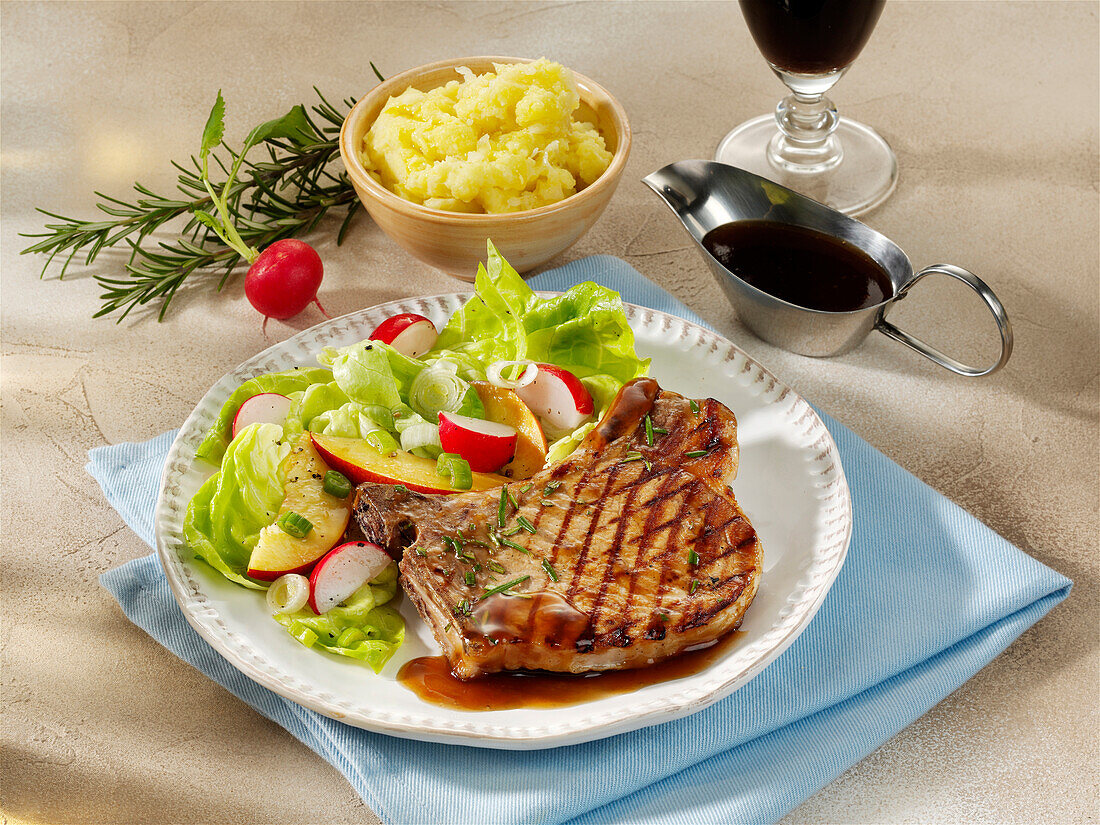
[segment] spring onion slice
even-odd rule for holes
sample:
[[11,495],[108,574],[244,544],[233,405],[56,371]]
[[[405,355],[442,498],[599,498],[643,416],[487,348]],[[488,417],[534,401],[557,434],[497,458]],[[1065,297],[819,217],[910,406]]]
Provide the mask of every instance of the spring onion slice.
[[364,438],[369,444],[377,449],[384,454],[390,454],[401,448],[398,443],[390,433],[382,429],[376,429],[367,433]]
[[436,419],[440,411],[455,412],[460,409],[469,385],[457,375],[457,365],[444,359],[423,370],[413,379],[409,392],[409,403],[415,411],[425,418],[431,420]]
[[437,474],[449,478],[451,488],[457,490],[469,490],[472,486],[472,472],[468,461],[453,453],[441,453],[437,461]]
[[288,573],[281,576],[272,583],[267,592],[267,603],[273,614],[281,614],[297,612],[306,605],[310,591],[309,582],[307,578],[299,574]]
[[[538,367],[536,363],[530,360],[503,360],[492,363],[486,371],[487,381],[495,386],[513,390],[521,388],[533,383],[538,374]],[[524,369],[517,379],[507,379],[502,374],[505,369],[524,364]]]
[[400,435],[400,448],[409,452],[424,447],[435,447],[442,450],[438,426],[429,422],[425,422],[410,425]]
[[352,485],[349,479],[340,472],[333,470],[328,470],[323,477],[323,488],[325,492],[338,498],[345,498],[352,492]]
[[308,535],[313,528],[313,524],[305,517],[293,511],[288,511],[281,514],[276,521],[277,526],[284,532],[293,537],[301,539]]

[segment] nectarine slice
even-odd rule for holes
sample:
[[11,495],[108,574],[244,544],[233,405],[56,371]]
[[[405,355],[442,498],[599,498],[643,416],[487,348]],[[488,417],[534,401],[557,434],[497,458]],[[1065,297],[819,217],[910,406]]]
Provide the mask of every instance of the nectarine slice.
[[350,495],[342,499],[324,492],[323,477],[329,469],[314,447],[308,434],[304,434],[286,459],[286,495],[279,514],[292,511],[307,519],[313,527],[303,539],[291,536],[275,524],[264,527],[250,558],[248,575],[256,580],[273,581],[285,573],[305,573],[341,540],[350,518],[354,497]]
[[485,382],[474,382],[473,385],[485,410],[487,420],[508,425],[517,430],[517,444],[514,458],[500,470],[502,474],[516,480],[530,477],[544,465],[548,449],[548,444],[541,426],[536,416],[514,391]]
[[[401,450],[384,453],[363,439],[328,436],[312,433],[313,443],[319,453],[332,469],[339,471],[356,483],[370,482],[405,485],[410,490],[428,493],[456,493],[461,491],[450,488],[448,479],[437,474],[436,461],[420,457]],[[474,472],[471,490],[485,490],[503,485],[509,480],[499,475]]]

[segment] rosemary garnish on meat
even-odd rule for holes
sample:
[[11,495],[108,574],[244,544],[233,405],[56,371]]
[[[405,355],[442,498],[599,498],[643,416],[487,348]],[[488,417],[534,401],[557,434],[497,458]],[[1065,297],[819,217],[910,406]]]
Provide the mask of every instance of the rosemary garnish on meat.
[[507,516],[508,495],[506,486],[502,486],[501,490],[500,499],[498,510],[498,516],[497,520],[499,528],[504,528],[506,524]]
[[524,576],[486,590],[480,598],[484,599],[488,597],[499,593],[507,595],[518,595],[505,592],[518,585],[526,581],[530,578],[529,574]]
[[693,399],[689,399],[689,403],[692,413],[697,415],[700,411],[698,403]]
[[698,565],[700,560],[697,553],[694,549],[690,549],[688,557],[688,560],[691,565],[694,566]]
[[533,524],[523,515],[518,515],[516,519],[517,522],[522,529],[532,534],[536,534],[537,531]]
[[691,458],[703,457],[709,454],[710,450],[694,450],[685,452],[684,456]]
[[556,582],[560,580],[556,570],[549,561],[544,559],[541,563],[543,568],[552,581]]
[[502,544],[506,546],[524,553],[525,554],[530,555],[530,551],[523,547],[523,546],[516,543],[507,538],[502,537],[500,540]]

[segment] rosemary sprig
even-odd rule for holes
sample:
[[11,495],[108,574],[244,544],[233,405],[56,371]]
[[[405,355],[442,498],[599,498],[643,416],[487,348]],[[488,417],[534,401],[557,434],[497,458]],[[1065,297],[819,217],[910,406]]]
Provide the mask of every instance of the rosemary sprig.
[[[342,242],[359,201],[344,170],[330,167],[339,154],[339,130],[355,99],[345,99],[338,110],[316,89],[320,102],[311,107],[312,115],[300,104],[290,111],[302,127],[288,137],[278,133],[261,140],[267,156],[252,161],[241,152],[220,141],[221,153],[213,152],[203,160],[191,157],[189,164],[171,163],[179,173],[176,184],[179,196],[158,194],[139,182],[134,185],[136,196],[130,201],[97,192],[97,208],[108,216],[105,220],[83,220],[40,209],[42,214],[59,222],[45,224],[45,231],[25,236],[40,239],[22,252],[48,255],[40,276],[44,276],[57,256],[63,256],[59,277],[63,279],[71,263],[82,253],[84,266],[91,265],[105,248],[129,247],[129,257],[122,274],[94,274],[102,289],[101,306],[94,318],[120,311],[119,322],[136,307],[159,301],[158,320],[162,320],[176,292],[191,275],[199,270],[219,277],[216,288],[220,291],[243,258],[200,216],[219,206],[203,177],[203,165],[212,161],[228,179],[233,168],[239,169],[237,179],[227,187],[217,183],[212,191],[221,196],[224,209],[233,215],[243,244],[261,249],[276,241],[311,232],[331,209],[345,210],[336,240]],[[163,240],[159,232],[175,222],[179,235],[173,240]]]

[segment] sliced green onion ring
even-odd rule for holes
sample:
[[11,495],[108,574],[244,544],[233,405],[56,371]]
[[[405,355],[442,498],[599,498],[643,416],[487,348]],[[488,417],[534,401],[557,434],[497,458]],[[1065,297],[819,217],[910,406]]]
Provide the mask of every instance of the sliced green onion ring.
[[288,511],[281,514],[276,521],[277,526],[284,532],[293,537],[301,539],[308,535],[313,528],[313,524],[305,517],[293,511]]
[[409,402],[414,410],[428,420],[436,419],[440,411],[457,412],[461,407],[469,385],[457,375],[457,365],[444,359],[423,370],[413,379],[409,392]]
[[323,477],[323,488],[325,492],[338,498],[345,498],[351,493],[353,486],[348,478],[338,471],[332,470],[328,470]]
[[[497,387],[515,390],[526,386],[534,382],[538,374],[538,365],[532,360],[503,360],[492,363],[486,371],[487,381]],[[503,377],[503,371],[511,367],[525,364],[525,368],[517,379],[508,379]]]
[[449,478],[451,488],[457,490],[466,490],[471,489],[473,480],[469,462],[457,454],[453,453],[442,453],[437,460],[437,474]]
[[364,438],[369,444],[377,449],[384,454],[389,454],[395,452],[401,448],[397,441],[390,433],[383,429],[376,429],[367,433]]
[[409,452],[422,447],[434,447],[442,449],[438,426],[429,422],[424,422],[411,425],[402,432],[400,438],[401,449]]
[[306,605],[310,592],[310,587],[308,579],[300,574],[289,573],[281,576],[272,583],[267,592],[267,604],[273,614],[283,614],[297,612]]

